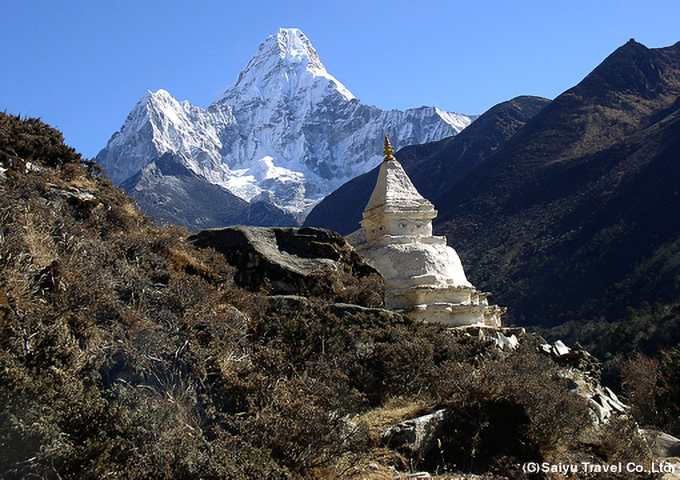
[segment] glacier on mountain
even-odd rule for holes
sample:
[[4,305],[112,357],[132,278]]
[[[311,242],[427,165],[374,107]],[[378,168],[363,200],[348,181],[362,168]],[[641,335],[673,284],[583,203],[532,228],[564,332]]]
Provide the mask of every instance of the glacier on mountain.
[[148,92],[132,110],[120,131],[114,134],[96,159],[115,183],[120,185],[166,153],[172,153],[190,170],[210,183],[220,186],[246,201],[266,201],[300,218],[325,196],[346,181],[375,167],[381,160],[382,139],[387,134],[395,147],[434,141],[456,134],[472,122],[473,118],[432,107],[386,111],[362,103],[334,77],[327,72],[310,42],[300,29],[281,29],[262,43],[235,83],[216,96],[212,104],[205,109],[191,105],[188,101],[178,102],[167,91]]

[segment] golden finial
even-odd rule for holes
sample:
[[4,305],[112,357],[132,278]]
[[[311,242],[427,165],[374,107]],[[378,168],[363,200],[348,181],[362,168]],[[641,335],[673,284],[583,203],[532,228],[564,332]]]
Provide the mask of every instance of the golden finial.
[[384,153],[385,157],[383,161],[385,161],[396,160],[394,156],[391,154],[395,153],[393,151],[387,135],[385,137],[385,142]]

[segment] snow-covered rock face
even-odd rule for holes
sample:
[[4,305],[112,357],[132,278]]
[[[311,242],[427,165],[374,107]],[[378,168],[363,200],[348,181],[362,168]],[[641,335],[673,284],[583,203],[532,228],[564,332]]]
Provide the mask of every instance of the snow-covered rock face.
[[128,116],[121,130],[113,135],[106,147],[95,158],[104,168],[110,178],[118,185],[141,170],[145,166],[168,152],[178,154],[191,170],[219,183],[231,177],[229,169],[224,165],[219,151],[222,147],[223,132],[234,127],[236,122],[229,105],[205,109],[193,106],[187,101],[179,102],[163,89],[155,93],[149,92],[141,99]]
[[395,147],[434,141],[458,133],[472,121],[470,117],[428,107],[399,111],[386,111],[363,104],[326,70],[308,39],[299,29],[282,29],[263,43],[232,86],[221,92],[206,110],[177,100],[164,90],[145,95],[129,115],[121,130],[115,134],[96,158],[113,181],[119,185],[166,152],[174,153],[195,173],[248,201],[265,199],[290,212],[302,216],[327,194],[348,180],[371,169],[380,162],[382,157],[369,153],[379,151],[383,136],[389,135]]
[[281,99],[302,101],[308,94],[315,103],[322,100],[327,96],[339,96],[345,100],[351,100],[355,97],[339,82],[327,72],[317,53],[305,35],[298,29],[280,29],[278,33],[270,37],[259,47],[258,51],[240,74],[236,83],[215,97],[214,103],[221,103],[225,101],[232,103],[271,101],[277,101]]

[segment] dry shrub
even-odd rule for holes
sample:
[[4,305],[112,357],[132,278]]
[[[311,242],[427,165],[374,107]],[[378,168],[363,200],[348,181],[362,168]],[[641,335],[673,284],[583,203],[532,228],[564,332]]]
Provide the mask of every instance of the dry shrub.
[[378,407],[391,398],[403,396],[418,399],[423,402],[433,404],[443,402],[462,389],[460,383],[473,369],[473,365],[485,355],[492,351],[485,342],[469,337],[457,338],[441,325],[413,324],[407,321],[379,323],[359,323],[359,319],[351,318],[344,321],[356,323],[349,328],[352,349],[348,353],[354,358],[349,369],[354,387],[365,393],[371,406]]
[[[651,468],[651,463],[652,459],[650,450],[646,441],[640,433],[638,424],[629,417],[622,416],[620,417],[612,418],[604,427],[600,435],[600,443],[597,450],[599,461],[603,464],[618,464],[620,461],[623,465],[630,463]],[[613,475],[609,478],[630,478],[629,472],[624,472],[620,475]],[[650,474],[647,478],[652,478],[655,476]]]
[[627,359],[619,362],[618,366],[621,380],[622,389],[634,417],[641,425],[659,429],[676,436],[680,435],[680,348],[677,347],[661,351],[658,358],[652,358],[640,353],[636,353]]
[[658,399],[658,403],[661,409],[664,420],[664,430],[676,436],[680,436],[680,345],[676,347],[663,351],[661,355],[661,367],[663,388]]
[[567,380],[560,375],[557,365],[548,358],[538,354],[528,338],[525,345],[509,355],[486,361],[459,377],[457,390],[445,404],[448,412],[439,442],[439,448],[432,451],[422,461],[421,466],[430,470],[463,471],[480,473],[494,471],[499,474],[521,476],[520,465],[528,461],[541,461],[546,458],[554,458],[557,451],[567,448],[591,422],[585,401],[567,390]]
[[332,268],[327,268],[311,276],[308,280],[307,296],[335,303],[348,303],[373,308],[384,308],[385,283],[383,277],[376,273],[370,273],[366,275],[360,275],[347,271],[339,272]]
[[629,359],[621,361],[619,368],[622,381],[621,386],[629,404],[632,408],[631,412],[637,421],[644,426],[658,426],[659,414],[657,407],[657,397],[663,393],[660,384],[660,364],[659,360],[648,357],[638,352]]
[[[0,178],[0,288],[3,300],[0,310],[0,440],[0,470],[2,477],[103,477],[116,472],[129,478],[210,476],[226,478],[247,478],[286,474],[255,447],[224,432],[222,417],[208,406],[216,375],[206,370],[237,333],[219,324],[231,326],[234,316],[224,310],[224,289],[228,289],[232,273],[219,256],[187,247],[185,231],[156,227],[133,208],[133,202],[110,183],[76,162],[47,159],[42,169],[23,169],[14,175]],[[98,199],[92,202],[75,202],[74,192],[86,191]],[[195,325],[214,326],[210,334]]]

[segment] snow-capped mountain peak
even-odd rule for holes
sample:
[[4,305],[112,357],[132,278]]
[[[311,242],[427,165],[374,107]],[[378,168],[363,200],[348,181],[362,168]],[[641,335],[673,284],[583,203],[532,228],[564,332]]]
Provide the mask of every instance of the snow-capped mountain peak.
[[281,50],[281,58],[283,58],[286,64],[291,65],[306,63],[311,70],[317,70],[325,72],[325,68],[322,64],[316,51],[307,38],[299,29],[293,28],[285,29],[281,28],[276,36],[277,43]]
[[[120,131],[113,135],[108,144],[96,157],[112,180],[119,185],[165,154],[170,153],[187,168],[210,183],[218,185],[245,200],[272,203],[278,208],[301,218],[323,197],[348,180],[371,169],[380,162],[384,135],[389,135],[395,150],[407,145],[434,141],[458,133],[472,121],[470,117],[440,110],[434,107],[424,107],[402,111],[388,111],[362,104],[334,77],[327,72],[311,42],[298,28],[281,29],[264,41],[233,84],[216,97],[215,101],[206,109],[194,106],[187,101],[179,102],[164,90],[146,93],[131,112]],[[151,188],[147,182],[143,188]]]
[[118,185],[138,172],[145,166],[168,152],[176,154],[183,159],[189,169],[217,183],[229,175],[219,151],[222,147],[220,132],[233,127],[236,122],[229,105],[221,105],[207,110],[194,106],[188,101],[179,102],[167,91],[161,89],[155,92],[148,91],[139,101],[128,116],[121,130],[113,135],[106,147],[95,158],[105,169],[109,177]]
[[331,75],[327,71],[311,43],[301,30],[294,28],[281,28],[278,32],[265,40],[240,74],[236,82],[215,97],[214,103],[221,103],[225,101],[233,101],[234,97],[247,98],[260,98],[264,100],[275,98],[282,94],[287,98],[293,98],[299,89],[314,86],[319,90],[328,90],[338,92],[346,101],[355,98],[349,90]]

